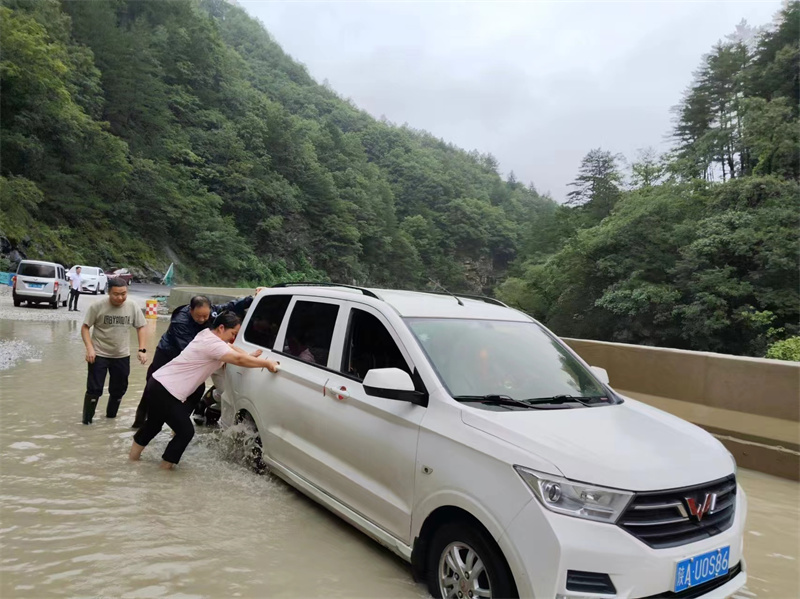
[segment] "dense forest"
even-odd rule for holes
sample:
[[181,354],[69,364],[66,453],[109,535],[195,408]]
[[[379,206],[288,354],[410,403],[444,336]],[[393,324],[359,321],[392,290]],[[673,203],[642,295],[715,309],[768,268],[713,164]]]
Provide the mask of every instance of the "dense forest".
[[800,2],[791,2],[773,25],[757,31],[744,24],[703,58],[692,83],[674,110],[673,151],[663,156],[645,150],[630,164],[630,176],[624,176],[622,158],[600,149],[591,150],[584,159],[566,204],[535,225],[560,241],[557,252],[522,253],[498,291],[499,297],[529,312],[563,336],[761,356],[772,346],[770,357],[800,356],[800,272],[798,262],[800,219]]
[[377,120],[311,78],[306,69],[284,53],[259,22],[224,0],[107,0],[88,2],[49,0],[0,0],[0,249],[11,255],[162,270],[175,261],[179,280],[216,284],[268,284],[285,280],[329,280],[366,285],[489,293],[531,313],[562,335],[757,355],[798,333],[798,253],[800,5],[791,2],[773,25],[758,31],[744,25],[704,57],[691,87],[675,110],[674,151],[662,156],[646,149],[627,167],[623,158],[598,148],[586,154],[566,204],[560,205],[509,175],[504,181],[493,155],[463,151],[427,133]]
[[161,269],[175,260],[179,278],[207,283],[265,283],[300,278],[389,286],[420,287],[435,284],[457,289],[489,289],[503,278],[508,265],[533,233],[538,214],[555,211],[556,205],[531,189],[501,180],[493,156],[466,153],[423,132],[379,122],[311,79],[306,69],[285,55],[260,24],[223,0],[108,0],[87,2],[48,0],[2,0],[2,229],[7,239],[29,257],[47,256],[68,263],[151,265]]

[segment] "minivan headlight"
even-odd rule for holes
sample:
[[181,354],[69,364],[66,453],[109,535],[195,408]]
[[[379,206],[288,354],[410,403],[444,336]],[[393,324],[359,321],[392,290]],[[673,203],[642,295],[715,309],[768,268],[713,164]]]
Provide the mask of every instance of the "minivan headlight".
[[614,523],[633,497],[633,493],[625,491],[594,486],[575,482],[562,478],[536,472],[521,466],[513,466],[542,505],[551,511],[570,516],[596,521]]

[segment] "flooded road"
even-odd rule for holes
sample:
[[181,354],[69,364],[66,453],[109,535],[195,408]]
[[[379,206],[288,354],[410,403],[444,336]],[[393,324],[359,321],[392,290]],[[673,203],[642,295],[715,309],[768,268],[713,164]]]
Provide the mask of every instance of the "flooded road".
[[[79,423],[86,375],[79,316],[64,312],[56,322],[8,320],[10,299],[0,297],[3,310],[0,321],[0,369],[0,462],[0,597],[101,596],[132,598],[177,597],[427,597],[426,589],[412,580],[410,568],[399,559],[275,478],[255,475],[234,459],[229,436],[200,428],[176,471],[159,470],[160,455],[169,438],[166,427],[137,464],[126,461],[133,431],[129,427],[144,384],[145,368],[132,360],[130,387],[116,420],[104,419],[106,395],[102,397],[92,426]],[[750,579],[746,590],[736,596],[743,598],[799,598],[798,561],[800,550],[800,484],[748,471],[739,471],[739,479],[748,493],[750,504],[746,550]],[[150,357],[167,321],[148,324]]]

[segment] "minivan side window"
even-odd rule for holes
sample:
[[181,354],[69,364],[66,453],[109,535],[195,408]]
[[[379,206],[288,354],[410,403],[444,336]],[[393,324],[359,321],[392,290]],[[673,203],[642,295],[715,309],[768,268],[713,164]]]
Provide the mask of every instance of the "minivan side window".
[[339,305],[308,301],[297,301],[292,311],[287,329],[283,352],[304,361],[321,365],[326,367],[339,308]]
[[377,317],[362,310],[353,308],[351,312],[349,324],[342,361],[341,373],[363,380],[369,370],[376,368],[398,368],[412,375],[406,361],[390,333]]
[[273,349],[278,332],[291,299],[290,295],[269,295],[262,298],[252,310],[252,315],[244,332],[244,337],[247,342],[269,349]]

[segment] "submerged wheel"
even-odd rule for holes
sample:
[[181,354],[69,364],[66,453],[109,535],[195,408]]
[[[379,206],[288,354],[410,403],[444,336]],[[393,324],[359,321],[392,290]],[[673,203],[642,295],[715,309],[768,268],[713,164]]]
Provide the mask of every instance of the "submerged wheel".
[[256,473],[260,475],[264,474],[268,471],[268,467],[263,458],[263,446],[261,438],[254,420],[249,414],[245,413],[237,418],[237,421],[244,427],[245,431],[242,438],[245,452],[245,463]]
[[444,524],[433,536],[428,553],[427,575],[429,592],[437,599],[481,599],[519,597],[509,568],[500,550],[489,534],[478,526],[468,521],[458,521]]

